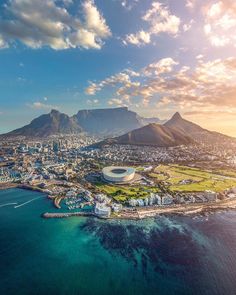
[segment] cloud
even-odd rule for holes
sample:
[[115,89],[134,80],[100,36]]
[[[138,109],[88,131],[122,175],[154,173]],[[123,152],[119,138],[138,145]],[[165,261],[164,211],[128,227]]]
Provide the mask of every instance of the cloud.
[[189,21],[191,22],[184,24],[183,25],[183,31],[186,32],[190,30],[191,29],[194,22],[193,18],[192,20]]
[[128,10],[130,10],[140,1],[138,0],[118,0],[121,4],[121,6]]
[[[236,108],[236,58],[228,58],[224,60],[218,59],[204,63],[200,60],[196,68],[192,71],[189,69],[183,69],[164,81],[152,81],[149,85],[153,91],[158,91],[158,93],[166,97],[168,97],[170,106],[174,104],[184,108],[189,107],[190,109],[195,107],[199,110],[205,110],[210,108],[214,108],[221,111],[223,107],[228,111]],[[159,101],[163,101],[163,97],[162,99]]]
[[142,45],[147,44],[151,42],[151,34],[148,32],[146,32],[142,30],[134,34],[132,34],[126,35],[125,41],[124,39],[123,42],[126,46],[128,43],[139,46]]
[[129,72],[129,70],[124,70],[124,71],[117,74],[111,76],[99,82],[100,83],[89,82],[90,85],[85,89],[85,93],[88,95],[94,95],[99,91],[106,86],[110,86],[112,87],[117,86],[117,84],[124,84],[130,83],[130,77],[129,75],[132,75],[131,76],[137,74],[133,71],[130,71],[132,72],[128,74],[127,71]]
[[[111,76],[97,83],[91,84],[92,88],[90,91],[94,95],[105,87],[113,87],[115,97],[109,100],[107,104],[116,106],[126,105],[133,106],[137,104],[147,107],[154,103],[160,109],[175,109],[194,111],[211,111],[211,110],[228,112],[232,111],[236,112],[236,58],[232,57],[224,59],[217,59],[205,61],[206,56],[203,61],[203,56],[199,55],[196,59],[197,63],[195,67],[190,67],[186,65],[181,67],[177,61],[169,57],[161,59],[149,64],[137,71],[130,69]],[[128,73],[135,72],[134,76]]]
[[34,0],[12,0],[3,6],[6,17],[2,17],[0,20],[0,49],[8,46],[16,41],[20,41],[27,46],[35,49],[47,46],[53,49],[58,50],[72,48],[83,48],[88,49],[92,48],[99,49],[103,46],[103,40],[111,36],[111,32],[104,18],[95,5],[94,0],[85,0],[82,5],[81,10],[81,19],[78,14],[76,16],[72,15],[67,8],[73,1],[64,1],[64,6],[58,4],[58,1],[54,0],[46,0],[42,1]]
[[91,99],[87,100],[87,104],[91,105],[95,105],[99,104],[99,100],[97,99],[89,100]]
[[152,89],[151,85],[143,84],[143,82],[147,77],[152,82],[155,78],[161,80],[163,79],[162,76],[171,73],[176,65],[178,65],[178,62],[169,57],[159,60],[148,65],[138,71],[135,71],[131,69],[126,69],[121,72],[111,76],[97,83],[89,81],[89,86],[85,90],[86,95],[94,95],[106,87],[110,87],[114,88],[115,94],[117,97],[110,100],[108,104],[121,105],[127,105],[132,104],[131,99],[133,97],[140,96],[143,98],[143,102],[147,105],[150,98],[156,90]]
[[149,64],[148,66],[143,69],[144,74],[148,76],[149,76],[153,74],[157,75],[165,73],[168,73],[172,71],[174,66],[178,64],[179,63],[175,61],[171,58],[164,58],[158,61],[159,62]]
[[58,106],[48,104],[37,101],[38,102],[35,102],[27,104],[27,106],[33,109],[40,110],[46,110],[55,109],[59,109]]
[[194,8],[196,4],[196,0],[186,0],[186,7],[192,9]]
[[236,2],[233,0],[224,0],[215,2],[205,7],[204,12],[205,21],[204,30],[206,36],[211,44],[216,47],[223,47],[227,45],[231,45],[236,46],[236,38],[235,34],[236,28]]
[[113,99],[108,100],[108,105],[113,106],[120,107],[125,106],[129,106],[123,102],[122,99],[115,98],[111,98]]
[[168,7],[159,2],[153,2],[150,9],[146,11],[142,18],[143,21],[148,24],[149,28],[146,30],[141,30],[135,33],[130,34],[126,35],[123,41],[124,45],[131,44],[138,46],[147,44],[151,42],[151,37],[158,35],[161,33],[166,33],[175,36],[179,31],[180,22],[180,18],[170,13]]

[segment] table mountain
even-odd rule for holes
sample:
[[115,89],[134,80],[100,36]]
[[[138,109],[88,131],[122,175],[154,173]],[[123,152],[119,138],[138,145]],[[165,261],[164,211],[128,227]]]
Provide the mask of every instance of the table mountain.
[[122,107],[118,108],[99,109],[89,110],[81,110],[73,117],[82,128],[86,132],[92,134],[98,134],[107,136],[108,135],[112,136],[119,135],[124,133],[138,128],[148,124],[150,119],[151,122],[156,122],[160,120],[157,118],[144,118],[140,117],[136,112],[131,111],[126,107]]

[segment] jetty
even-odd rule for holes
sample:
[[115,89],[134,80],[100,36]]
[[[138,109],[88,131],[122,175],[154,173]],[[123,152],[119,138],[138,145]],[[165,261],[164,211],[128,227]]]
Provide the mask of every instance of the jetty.
[[65,218],[75,216],[93,217],[97,217],[97,215],[96,215],[92,212],[76,212],[60,213],[51,213],[45,212],[47,213],[43,213],[42,216],[44,218]]

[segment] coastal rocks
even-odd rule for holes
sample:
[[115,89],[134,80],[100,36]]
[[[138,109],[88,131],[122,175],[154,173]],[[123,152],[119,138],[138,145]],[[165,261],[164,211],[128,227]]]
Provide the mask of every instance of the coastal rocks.
[[[164,217],[160,217],[154,220],[151,220],[152,226],[148,227],[144,224],[142,225],[136,222],[120,222],[114,221],[98,222],[92,219],[87,219],[86,221],[81,227],[84,231],[95,234],[103,247],[113,255],[120,255],[128,261],[133,263],[136,267],[140,267],[144,273],[146,272],[148,267],[152,267],[157,272],[161,274],[171,275],[173,269],[180,275],[185,273],[188,266],[191,265],[192,268],[197,270],[199,263],[198,257],[201,250],[201,245],[196,244],[190,232],[186,229],[180,228],[176,225],[171,223],[170,219]],[[178,247],[176,247],[176,241],[178,241]]]

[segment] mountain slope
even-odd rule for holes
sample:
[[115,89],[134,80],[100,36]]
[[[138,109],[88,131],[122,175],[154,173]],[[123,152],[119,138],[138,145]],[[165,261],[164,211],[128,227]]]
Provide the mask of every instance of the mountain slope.
[[127,133],[121,136],[114,138],[108,139],[104,141],[99,143],[98,146],[113,144],[121,144],[140,145],[153,146],[164,147],[168,147],[182,145],[186,145],[191,143],[194,141],[190,137],[186,136],[180,132],[168,127],[161,125],[153,123]]
[[82,131],[82,129],[73,118],[71,118],[67,115],[60,112],[56,110],[52,110],[49,114],[45,114],[31,121],[31,123],[21,128],[15,130],[7,134],[9,136],[15,136],[38,137],[46,137],[52,135],[59,134],[78,133]]
[[85,110],[81,110],[73,117],[82,128],[86,132],[93,134],[112,135],[121,134],[134,129],[141,127],[142,123],[138,115],[134,112],[130,111],[125,106],[120,108],[103,109]]
[[205,129],[196,124],[182,118],[180,114],[178,112],[176,113],[175,113],[171,119],[164,124],[165,127],[169,127],[186,135],[193,138],[193,139],[197,141],[208,142],[215,142],[221,140],[232,140],[232,138],[226,135],[216,132]]

